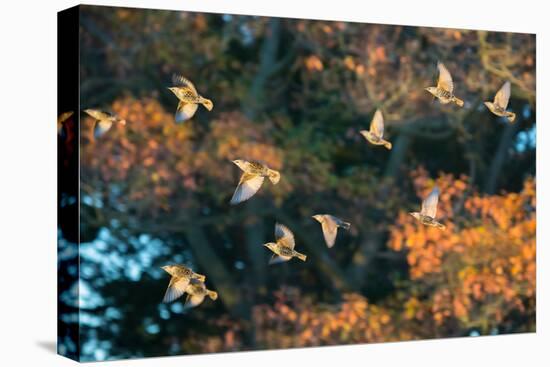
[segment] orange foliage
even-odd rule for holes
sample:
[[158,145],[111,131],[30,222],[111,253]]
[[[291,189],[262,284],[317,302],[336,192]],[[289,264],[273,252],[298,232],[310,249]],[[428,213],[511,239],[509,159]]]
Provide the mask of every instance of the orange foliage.
[[[104,135],[94,141],[92,133],[94,120],[88,117],[82,123],[82,152],[83,182],[89,185],[89,192],[100,191],[104,196],[111,195],[110,184],[117,185],[117,191],[121,192],[120,202],[126,205],[135,205],[144,210],[169,210],[186,207],[193,204],[191,193],[201,192],[207,187],[217,187],[210,195],[219,201],[228,200],[238,180],[239,170],[231,161],[235,159],[258,160],[277,170],[282,169],[283,151],[270,143],[270,125],[266,123],[256,124],[250,121],[240,113],[221,113],[205,127],[193,120],[180,125],[174,123],[173,113],[169,113],[154,99],[143,99],[125,98],[113,102],[112,111],[130,122],[124,126],[116,124]],[[267,184],[263,191],[271,190],[281,193],[288,191],[288,186],[283,182],[276,187]]]
[[[448,228],[444,231],[421,225],[405,212],[399,214],[396,226],[391,233],[388,245],[394,251],[406,250],[411,280],[437,289],[430,296],[431,317],[439,325],[451,318],[455,318],[468,327],[477,326],[498,325],[512,309],[521,312],[534,311],[535,282],[536,224],[535,180],[527,179],[521,192],[490,196],[472,192],[468,186],[466,176],[456,179],[449,175],[442,175],[433,183],[424,170],[417,170],[413,175],[419,197],[425,197],[435,184],[439,186],[441,193],[437,216]],[[411,298],[411,308],[405,316],[412,318],[416,313],[413,306],[419,300]]]
[[253,319],[257,328],[256,333],[257,342],[265,348],[281,348],[339,344],[344,343],[358,343],[392,341],[410,338],[407,334],[400,332],[397,324],[388,311],[380,307],[369,303],[363,296],[356,294],[344,294],[342,303],[338,305],[317,304],[311,299],[300,295],[297,289],[287,288],[276,293],[276,300],[273,306],[267,305],[261,305],[254,308]]

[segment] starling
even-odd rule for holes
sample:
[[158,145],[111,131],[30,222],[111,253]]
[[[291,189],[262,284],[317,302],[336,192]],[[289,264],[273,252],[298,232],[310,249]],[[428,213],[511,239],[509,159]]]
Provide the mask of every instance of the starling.
[[69,112],[65,112],[58,116],[57,121],[57,127],[58,135],[63,135],[63,126],[64,122],[70,118],[73,114],[73,111],[67,111]]
[[238,185],[230,201],[231,204],[236,204],[247,200],[253,196],[259,189],[262,185],[265,177],[268,177],[273,184],[277,184],[280,179],[280,173],[267,167],[267,166],[257,162],[250,162],[243,160],[234,160],[233,163],[235,164],[244,172],[241,177]]
[[294,250],[295,244],[293,233],[285,226],[276,222],[275,229],[275,233],[276,243],[271,242],[263,245],[274,253],[270,259],[269,264],[274,264],[289,261],[292,257],[296,257],[305,262],[307,256],[298,252]]
[[464,106],[464,101],[454,96],[453,91],[454,87],[453,82],[451,75],[448,70],[443,63],[438,62],[439,76],[438,82],[436,87],[428,87],[424,89],[429,92],[435,97],[439,99],[442,104],[447,104],[453,102],[460,107]]
[[96,120],[94,127],[94,137],[99,137],[108,131],[112,126],[116,122],[122,125],[126,125],[126,121],[124,119],[120,119],[117,115],[107,112],[100,111],[95,109],[87,109],[83,111]]
[[323,233],[324,237],[327,247],[332,248],[335,242],[338,226],[348,231],[350,227],[350,223],[344,221],[334,216],[326,214],[317,214],[312,217],[321,223]]
[[192,279],[197,279],[203,282],[207,279],[204,275],[195,273],[189,268],[185,266],[181,265],[168,265],[160,267],[172,276],[164,297],[163,302],[171,302],[177,299],[184,294],[189,284]]
[[210,297],[214,302],[218,297],[217,292],[207,289],[203,281],[196,279],[191,279],[188,284],[185,291],[188,293],[186,301],[184,306],[186,309],[195,307],[201,304],[204,300],[206,296]]
[[484,103],[491,112],[497,116],[506,117],[510,123],[514,122],[516,115],[515,113],[506,110],[509,100],[511,92],[511,85],[509,81],[506,81],[500,89],[496,94],[493,102],[486,101]]
[[421,222],[422,224],[431,226],[436,227],[441,229],[445,229],[444,225],[436,221],[435,218],[437,210],[438,198],[439,194],[439,190],[436,186],[422,203],[421,212],[410,212],[409,214]]
[[197,110],[198,104],[202,104],[210,112],[213,108],[213,102],[209,99],[200,96],[192,82],[180,75],[173,75],[172,81],[175,86],[167,88],[180,100],[175,115],[175,120],[177,123],[181,123],[192,118]]
[[392,145],[390,142],[383,139],[384,127],[383,115],[380,110],[376,110],[376,111],[370,125],[370,131],[365,130],[361,130],[360,133],[364,136],[366,140],[375,145],[382,145],[388,149],[388,150],[392,150]]

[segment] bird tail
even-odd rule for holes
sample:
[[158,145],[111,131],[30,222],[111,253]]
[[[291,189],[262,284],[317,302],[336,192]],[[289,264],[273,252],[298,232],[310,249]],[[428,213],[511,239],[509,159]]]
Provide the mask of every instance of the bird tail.
[[507,117],[508,121],[511,123],[515,122],[516,114],[512,112],[508,112]]
[[209,99],[202,97],[201,96],[201,101],[200,103],[209,111],[211,111],[213,108],[213,102]]
[[455,99],[453,99],[456,104],[460,107],[463,107],[464,105],[464,101],[456,97],[453,98]]
[[278,171],[269,169],[268,173],[268,177],[273,184],[277,184],[279,182],[280,178],[280,174]]
[[295,256],[302,261],[306,261],[307,256],[301,253],[295,251]]
[[208,290],[206,290],[207,294],[211,299],[215,301],[218,297],[218,293],[214,291]]
[[206,276],[201,274],[195,273],[194,273],[192,277],[195,279],[197,279],[202,282],[205,282],[206,278]]
[[347,222],[343,222],[343,221],[338,225],[342,228],[346,230],[349,230],[351,226],[351,224]]
[[393,149],[392,148],[392,143],[388,141],[385,141],[384,145],[386,149],[387,148],[389,150]]

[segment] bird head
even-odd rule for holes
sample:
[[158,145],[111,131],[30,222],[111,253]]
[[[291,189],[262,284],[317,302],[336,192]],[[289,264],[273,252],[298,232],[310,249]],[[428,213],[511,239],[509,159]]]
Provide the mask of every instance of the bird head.
[[166,266],[162,266],[161,269],[162,269],[167,272],[167,273],[172,274],[173,271],[175,267],[174,265],[164,265]]
[[322,223],[323,221],[323,215],[317,214],[318,215],[313,215],[312,218],[313,218],[319,222]]
[[276,246],[276,243],[267,243],[263,245],[263,246],[268,248],[269,249],[273,251]]
[[368,140],[369,139],[371,135],[370,131],[366,130],[362,130],[358,132],[364,137],[364,138]]
[[213,103],[210,99],[202,98],[201,102],[205,108],[209,111],[211,111],[213,108]]
[[246,161],[239,159],[231,161],[240,168],[244,170],[244,167],[246,163]]
[[168,88],[176,97],[180,98],[180,94],[181,94],[180,88],[176,87],[170,87]]
[[433,95],[436,95],[437,88],[432,86],[433,87],[429,87],[423,88],[427,91]]

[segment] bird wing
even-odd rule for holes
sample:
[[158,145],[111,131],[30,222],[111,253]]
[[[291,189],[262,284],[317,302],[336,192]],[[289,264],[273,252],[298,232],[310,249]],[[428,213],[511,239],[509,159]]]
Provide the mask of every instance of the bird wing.
[[183,278],[172,277],[169,284],[164,297],[163,302],[168,303],[166,302],[171,302],[177,299],[183,295],[186,290],[189,283],[189,279]]
[[199,305],[204,301],[205,295],[204,293],[199,295],[194,295],[188,294],[184,306],[185,309],[187,309],[195,307]]
[[509,81],[506,81],[500,89],[496,94],[494,98],[494,102],[493,103],[497,105],[503,109],[506,109],[508,104],[511,92],[511,86]]
[[263,183],[265,177],[245,172],[241,177],[240,181],[236,189],[230,202],[232,204],[236,204],[247,200],[255,194],[259,190]]
[[322,224],[322,228],[324,237],[327,247],[332,248],[334,245],[337,234],[337,224],[330,216],[326,216],[325,219]]
[[60,115],[59,116],[57,119],[58,124],[61,123],[62,123],[72,116],[73,115],[73,111],[67,111],[69,112],[65,112]]
[[111,118],[113,116],[112,115],[106,112],[101,111],[93,109],[87,109],[83,111],[86,113],[97,120],[106,120]]
[[376,111],[370,125],[370,132],[382,139],[383,136],[384,130],[384,123],[383,116],[380,110],[376,110]]
[[438,62],[439,77],[437,87],[445,90],[451,93],[453,92],[453,81],[450,73],[443,63]]
[[295,242],[293,233],[284,225],[277,223],[275,226],[275,237],[278,243],[289,248],[294,249],[295,245]]
[[193,83],[186,78],[180,75],[174,74],[172,77],[172,81],[174,85],[182,87],[186,87],[190,89],[195,95],[199,95]]
[[438,198],[439,194],[439,190],[436,186],[424,201],[423,201],[422,205],[421,214],[433,218],[435,218],[437,210]]
[[288,261],[292,258],[290,257],[285,257],[275,254],[273,254],[268,264],[271,265],[280,263]]
[[108,120],[97,120],[94,126],[94,137],[99,137],[108,131],[112,126],[112,121]]
[[198,104],[192,103],[187,103],[180,100],[175,114],[175,122],[180,123],[190,119],[193,117],[198,108]]

